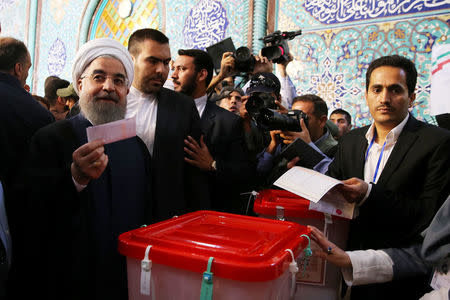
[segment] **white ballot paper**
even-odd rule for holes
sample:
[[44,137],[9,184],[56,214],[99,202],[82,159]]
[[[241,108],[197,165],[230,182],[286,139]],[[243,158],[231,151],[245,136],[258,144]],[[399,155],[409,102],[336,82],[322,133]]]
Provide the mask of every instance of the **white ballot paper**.
[[313,170],[302,167],[295,166],[282,175],[281,177],[274,182],[275,185],[300,196],[310,201],[309,209],[318,211],[350,219],[354,217],[355,204],[347,202],[344,197],[335,187],[343,182]]
[[126,139],[131,137],[136,136],[136,124],[135,117],[131,118],[120,120],[95,126],[87,127],[87,137],[89,142],[99,139],[105,140],[105,144],[112,143],[117,141]]

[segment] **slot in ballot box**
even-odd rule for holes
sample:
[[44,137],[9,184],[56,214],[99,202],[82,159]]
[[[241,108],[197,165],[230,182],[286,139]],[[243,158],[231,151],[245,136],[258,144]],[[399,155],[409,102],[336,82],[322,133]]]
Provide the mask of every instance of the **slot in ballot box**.
[[[255,199],[253,208],[255,213],[260,217],[295,222],[302,225],[313,225],[323,232],[328,238],[332,242],[343,249],[345,249],[347,241],[349,226],[349,220],[340,217],[328,215],[318,211],[310,210],[309,205],[310,201],[288,191],[267,189],[259,192]],[[297,273],[297,290],[295,299],[337,299],[340,288],[341,277],[340,268],[336,267],[322,259],[312,256],[309,265],[305,274]],[[312,249],[318,248],[318,246],[312,239],[311,244]]]
[[197,211],[124,233],[119,236],[119,252],[126,257],[129,295],[130,300],[151,299],[211,299],[217,300],[226,299],[288,299],[295,286],[295,273],[291,273],[290,263],[308,246],[308,239],[301,235],[310,233],[306,227],[296,223],[209,211]]

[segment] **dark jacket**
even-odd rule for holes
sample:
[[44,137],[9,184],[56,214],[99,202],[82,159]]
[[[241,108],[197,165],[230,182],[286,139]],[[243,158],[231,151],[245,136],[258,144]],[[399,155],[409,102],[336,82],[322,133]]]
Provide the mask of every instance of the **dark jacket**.
[[[348,250],[391,248],[403,248],[422,241],[421,233],[429,224],[433,217],[448,195],[450,182],[450,132],[432,125],[425,124],[410,116],[394,147],[390,156],[376,184],[372,184],[372,190],[367,200],[360,207],[359,216],[352,220],[348,246]],[[353,130],[341,138],[336,155],[328,171],[328,175],[338,179],[343,180],[353,177],[364,179],[364,166],[365,154],[368,144],[365,135],[369,126]],[[402,299],[413,299],[423,295],[426,278],[418,279],[417,285],[414,281],[404,282],[393,282],[385,284],[372,286],[364,286],[352,288],[352,299],[400,299],[400,294]]]
[[213,202],[213,208],[216,210],[237,213],[243,213],[246,203],[240,202],[239,196],[240,192],[246,191],[246,184],[254,173],[254,165],[252,165],[245,142],[242,121],[238,116],[218,106],[213,102],[208,100],[201,119],[202,130],[205,136],[204,140],[212,156],[216,161],[216,165],[217,171],[209,173],[209,184],[211,191]]
[[33,295],[48,299],[125,299],[127,295],[126,271],[125,258],[117,252],[117,239],[119,234],[139,227],[144,224],[149,224],[159,217],[154,215],[150,190],[150,157],[144,143],[137,137],[132,138],[105,145],[105,151],[109,160],[106,169],[98,179],[90,181],[84,190],[77,192],[71,174],[72,152],[87,142],[86,128],[91,125],[81,114],[71,119],[60,121],[41,129],[34,135],[31,145],[29,169],[31,192],[29,199],[29,227],[28,238],[30,247],[28,253],[26,274],[33,279],[29,288]]

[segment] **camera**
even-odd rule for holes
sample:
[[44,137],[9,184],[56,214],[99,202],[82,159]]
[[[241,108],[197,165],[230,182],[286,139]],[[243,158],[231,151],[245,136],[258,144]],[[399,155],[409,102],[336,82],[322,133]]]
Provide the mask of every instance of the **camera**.
[[277,130],[301,132],[300,118],[304,120],[306,126],[308,126],[308,118],[306,114],[300,110],[289,110],[287,113],[283,114],[276,111],[277,107],[275,103],[275,98],[268,94],[264,93],[254,93],[249,98],[245,107],[249,114],[255,121],[258,127],[265,131]]
[[242,46],[243,47],[239,47],[233,54],[234,59],[235,57],[235,70],[242,73],[252,72],[254,68],[256,60],[255,59],[249,48]]
[[289,54],[289,48],[287,40],[293,40],[296,36],[301,35],[302,31],[298,30],[299,31],[294,31],[286,32],[276,31],[260,39],[264,41],[265,44],[270,44],[267,46],[262,48],[261,52],[262,56],[264,56],[273,61],[273,63],[282,63],[288,60]]

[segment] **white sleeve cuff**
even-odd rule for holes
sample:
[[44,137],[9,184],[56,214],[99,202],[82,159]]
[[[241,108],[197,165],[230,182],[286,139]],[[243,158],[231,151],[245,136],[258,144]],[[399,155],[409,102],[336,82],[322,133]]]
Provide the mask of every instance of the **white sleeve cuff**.
[[381,250],[365,250],[361,251],[350,251],[346,252],[349,256],[353,266],[349,268],[342,268],[342,273],[345,281],[348,286],[352,286],[368,284],[388,282],[392,280],[393,276],[393,262],[387,253]]
[[73,176],[72,175],[72,179],[75,187],[78,193],[79,192],[80,192],[85,189],[87,185],[84,185],[77,183]]

